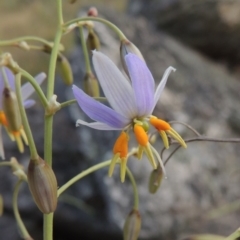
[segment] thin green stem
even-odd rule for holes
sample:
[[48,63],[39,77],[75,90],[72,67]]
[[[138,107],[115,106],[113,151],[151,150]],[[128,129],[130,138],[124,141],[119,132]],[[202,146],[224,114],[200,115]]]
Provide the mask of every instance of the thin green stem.
[[42,104],[44,107],[45,109],[48,105],[48,101],[41,88],[34,78],[34,77],[31,76],[28,72],[21,68],[18,68],[18,69],[22,76],[24,76],[27,80],[33,87],[35,90],[35,91],[38,95]]
[[32,240],[32,239],[27,230],[22,220],[18,209],[18,205],[17,202],[19,190],[21,185],[23,181],[24,180],[19,180],[16,184],[14,188],[13,197],[13,210],[15,218],[21,233],[23,238],[26,240]]
[[137,186],[135,181],[134,177],[128,167],[126,168],[127,174],[131,182],[133,188],[134,198],[134,209],[138,210],[139,206],[139,199]]
[[237,240],[240,236],[240,229],[239,227],[236,231],[226,238],[224,239],[227,240]]
[[50,214],[44,214],[43,217],[43,230],[44,228],[43,239],[46,240],[52,240],[53,238],[53,213],[48,213]]
[[87,47],[86,42],[84,37],[83,28],[82,26],[79,26],[79,30],[80,36],[81,44],[83,51],[85,62],[86,69],[86,73],[91,73],[91,68],[89,56]]
[[100,22],[106,25],[112,29],[118,36],[120,40],[128,39],[126,37],[120,29],[115,25],[109,21],[106,20],[101,18],[93,17],[84,17],[80,18],[74,19],[65,23],[64,26],[66,27],[72,24],[77,23],[83,21],[89,21],[87,20],[93,21]]
[[34,36],[22,36],[24,37],[15,38],[10,40],[0,41],[0,46],[7,46],[16,44],[17,42],[26,41],[35,41],[40,42],[47,46],[52,47],[52,43],[42,38]]
[[21,88],[21,73],[18,73],[16,76],[15,81],[16,89],[16,93],[19,105],[19,108],[21,116],[23,123],[24,129],[26,133],[28,140],[31,157],[32,160],[37,159],[38,159],[38,155],[34,140],[32,134],[28,121],[24,107],[22,103]]
[[14,165],[10,162],[6,161],[2,162],[0,162],[0,167],[5,166],[13,167],[12,166]]
[[45,160],[48,164],[50,167],[52,164],[52,136],[53,132],[52,130],[53,120],[53,116],[51,115],[49,116],[45,116],[44,121],[45,125],[44,128],[44,158]]
[[109,160],[105,161],[101,163],[95,165],[82,172],[71,179],[61,187],[58,190],[58,197],[68,188],[73,184],[82,178],[93,172],[105,167],[109,165],[110,165],[111,161],[112,160]]

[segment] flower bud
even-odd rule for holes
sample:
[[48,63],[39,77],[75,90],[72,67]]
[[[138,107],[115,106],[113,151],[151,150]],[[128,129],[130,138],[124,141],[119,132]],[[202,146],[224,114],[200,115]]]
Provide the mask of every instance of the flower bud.
[[28,168],[28,180],[29,188],[31,192],[35,202],[38,207],[40,211],[46,214],[53,212],[54,212],[57,206],[57,181],[54,173],[52,169],[44,160],[39,157],[37,160],[30,160],[30,162]]
[[60,68],[63,80],[64,83],[69,86],[72,85],[73,81],[73,76],[71,67],[69,62],[65,56],[61,55],[61,57],[59,59]]
[[160,165],[158,165],[156,170],[155,168],[151,173],[149,180],[149,192],[153,194],[156,193],[160,186],[163,178],[163,171]]
[[99,85],[97,80],[93,74],[91,73],[86,73],[85,77],[84,78],[84,90],[89,96],[94,97],[98,97],[100,96],[99,91]]
[[131,42],[127,39],[125,39],[121,41],[120,48],[120,52],[121,62],[123,66],[123,68],[127,75],[129,76],[128,70],[125,62],[125,57],[128,53],[132,53],[136,55],[141,59],[144,61],[145,61],[139,49]]
[[3,212],[4,205],[2,195],[0,195],[0,218],[2,216]]
[[92,28],[90,29],[89,30],[88,36],[86,41],[88,49],[89,49],[89,51],[95,50],[99,50],[100,48],[100,43],[99,39],[97,35]]
[[89,9],[87,14],[88,16],[97,17],[98,16],[98,12],[97,8],[93,7],[92,7],[90,8]]
[[135,209],[133,209],[129,214],[125,222],[123,232],[124,240],[137,240],[141,229],[141,217],[139,211]]
[[8,130],[9,128],[10,132],[17,132],[21,129],[22,125],[22,124],[19,107],[16,95],[14,91],[7,87],[5,87],[3,91],[3,109],[7,120],[8,126]]

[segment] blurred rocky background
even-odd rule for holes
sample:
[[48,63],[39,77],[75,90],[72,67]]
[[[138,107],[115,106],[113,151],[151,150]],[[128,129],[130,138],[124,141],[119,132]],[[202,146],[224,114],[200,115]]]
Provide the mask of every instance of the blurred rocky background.
[[[233,137],[240,137],[240,85],[238,73],[238,59],[237,32],[227,28],[219,19],[217,3],[222,1],[191,1],[153,1],[138,1],[128,2],[128,14],[111,8],[99,7],[100,15],[116,24],[134,44],[139,47],[157,83],[159,82],[166,68],[171,65],[178,70],[171,74],[166,87],[155,110],[155,115],[167,120],[178,120],[189,124],[205,136],[224,138]],[[188,234],[209,233],[227,236],[240,226],[240,196],[239,189],[240,175],[239,144],[198,142],[188,144],[187,150],[181,149],[174,155],[166,167],[168,179],[163,181],[162,186],[156,194],[152,195],[148,192],[148,179],[152,169],[146,158],[140,161],[130,157],[128,164],[136,179],[139,188],[140,210],[142,217],[142,227],[140,239],[147,240],[179,240]],[[121,231],[125,218],[131,210],[133,202],[132,188],[128,180],[121,185],[117,168],[113,178],[107,178],[107,168],[93,174],[72,186],[60,199],[54,219],[54,240],[81,239],[122,239]],[[78,118],[86,118],[77,105],[73,105],[56,113],[54,122],[53,167],[56,172],[59,186],[78,173],[98,162],[111,158],[111,150],[118,133],[97,131],[82,127],[76,128],[75,123]],[[0,219],[0,239],[19,240],[19,234],[12,212],[12,190],[16,181],[8,168],[0,168],[0,191],[4,199],[4,214]],[[31,198],[27,185],[23,184],[19,198],[20,211],[33,239],[42,239],[42,217]],[[113,32],[101,24],[94,24],[101,41],[101,51],[108,55],[120,68],[119,42]],[[81,87],[85,71],[82,51],[76,31],[76,45],[71,45],[69,57],[74,74],[75,84]],[[27,110],[40,155],[43,156],[43,112],[39,103],[34,108]],[[5,136],[4,140],[7,159],[12,156],[18,157],[19,162],[26,166],[29,154],[19,155],[15,145]],[[55,91],[60,102],[72,98],[71,88],[63,85],[59,75]],[[184,138],[194,137],[193,133],[182,126],[175,124],[174,128],[178,130]],[[159,138],[154,145],[160,152],[163,146]],[[233,16],[231,8],[225,8],[224,13]],[[164,160],[172,152],[172,148],[164,153]],[[209,38],[218,40],[218,47]],[[230,5],[235,1],[224,1]],[[79,15],[83,16],[86,12],[80,11]],[[214,25],[219,30],[213,31]],[[133,137],[131,144],[135,144]],[[222,30],[225,34],[219,35]]]

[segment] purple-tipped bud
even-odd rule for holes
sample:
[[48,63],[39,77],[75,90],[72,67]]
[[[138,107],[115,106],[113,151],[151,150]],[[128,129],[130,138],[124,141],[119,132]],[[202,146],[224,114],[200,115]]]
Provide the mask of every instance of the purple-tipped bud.
[[73,81],[73,76],[71,67],[69,62],[65,56],[61,55],[61,57],[59,59],[60,68],[63,80],[64,83],[69,86],[72,85]]
[[10,131],[11,132],[19,132],[20,128],[21,130],[22,124],[21,117],[18,103],[16,95],[14,91],[7,87],[5,87],[3,91],[3,110],[5,114],[7,121],[7,127]]
[[139,211],[135,209],[133,209],[129,214],[125,222],[123,232],[124,240],[137,240],[141,229],[141,217]]
[[95,74],[90,73],[86,73],[85,77],[84,78],[84,90],[89,96],[94,97],[98,97],[100,96],[99,91],[99,85],[97,80],[94,75]]
[[53,212],[54,212],[57,206],[57,181],[54,173],[52,169],[44,160],[39,157],[37,160],[30,160],[30,162],[28,168],[28,180],[29,188],[31,192],[35,202],[38,207],[40,211],[46,214]]
[[156,193],[160,186],[163,178],[163,171],[160,165],[158,165],[157,169],[153,170],[151,173],[149,180],[149,192],[153,194]]
[[125,39],[121,41],[120,48],[120,54],[121,62],[123,66],[123,68],[127,75],[129,76],[129,75],[125,60],[125,56],[129,53],[135,54],[136,55],[141,59],[144,61],[145,61],[143,57],[143,56],[140,51],[132,42],[127,39]]
[[3,213],[4,205],[2,195],[0,195],[0,217],[1,217]]
[[97,35],[92,28],[90,30],[89,28],[88,36],[86,42],[87,46],[89,50],[89,51],[98,50],[100,49],[100,43],[99,39]]

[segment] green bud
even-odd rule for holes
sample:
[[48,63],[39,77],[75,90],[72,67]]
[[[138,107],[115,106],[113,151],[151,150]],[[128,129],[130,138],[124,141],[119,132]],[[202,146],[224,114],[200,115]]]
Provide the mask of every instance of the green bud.
[[154,169],[151,173],[149,180],[149,192],[153,194],[156,193],[160,186],[163,178],[163,172],[161,167],[158,163],[157,169]]
[[137,240],[141,229],[141,217],[139,211],[135,209],[133,209],[129,214],[125,222],[123,232],[124,240]]
[[3,198],[1,194],[0,195],[0,218],[2,216],[4,207]]
[[122,65],[124,70],[129,77],[129,75],[128,71],[125,61],[125,57],[128,53],[132,53],[136,55],[141,59],[144,61],[145,61],[143,57],[143,56],[138,48],[131,42],[127,39],[123,39],[121,42],[120,47],[120,56]]
[[148,132],[149,128],[149,123],[148,122],[144,120],[145,121],[140,121],[142,122],[142,126],[145,131]]
[[19,132],[20,128],[21,130],[22,124],[21,117],[18,103],[17,98],[15,92],[10,89],[9,87],[5,87],[3,91],[3,110],[5,114],[8,124],[8,129],[12,132]]
[[64,83],[69,86],[72,85],[73,81],[73,76],[71,67],[69,62],[65,56],[61,55],[61,57],[59,57],[59,61],[60,69],[63,80]]
[[39,157],[37,160],[30,160],[30,162],[28,168],[28,180],[29,188],[31,192],[35,202],[38,207],[40,211],[46,214],[53,212],[54,212],[57,206],[57,181],[54,173],[52,169],[44,160]]
[[84,90],[89,96],[94,97],[98,97],[100,96],[99,89],[99,85],[97,80],[93,74],[91,73],[86,73],[85,77],[84,78]]
[[86,41],[88,49],[89,49],[89,51],[95,50],[99,50],[100,48],[100,43],[99,39],[97,35],[92,28],[90,29],[89,30],[88,36]]

